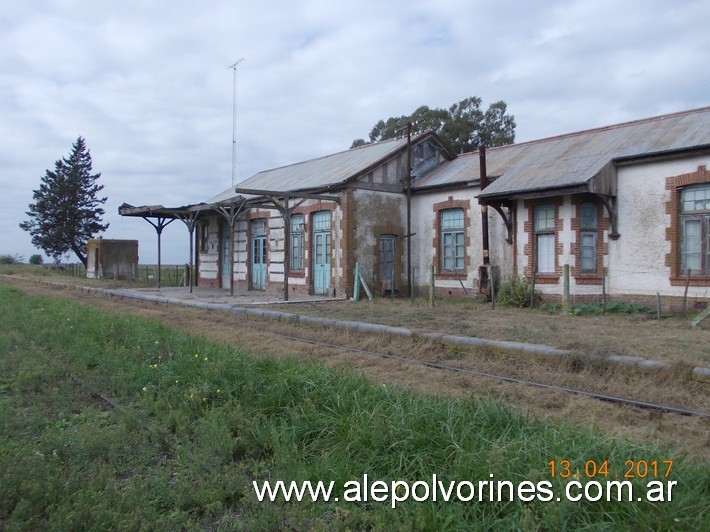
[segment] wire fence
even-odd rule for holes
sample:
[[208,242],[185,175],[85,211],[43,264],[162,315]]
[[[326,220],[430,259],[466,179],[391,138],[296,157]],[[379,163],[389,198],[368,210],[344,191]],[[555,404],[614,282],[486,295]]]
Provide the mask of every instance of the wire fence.
[[[135,285],[139,286],[150,287],[157,286],[158,278],[158,270],[157,265],[138,265],[136,272],[113,267],[110,271],[103,272],[101,278],[111,280],[126,280]],[[161,265],[160,271],[161,275],[160,283],[162,287],[174,287],[185,286],[189,278],[186,277],[186,269],[185,265]],[[64,263],[51,266],[66,276],[75,277],[86,277],[86,267],[81,263]]]

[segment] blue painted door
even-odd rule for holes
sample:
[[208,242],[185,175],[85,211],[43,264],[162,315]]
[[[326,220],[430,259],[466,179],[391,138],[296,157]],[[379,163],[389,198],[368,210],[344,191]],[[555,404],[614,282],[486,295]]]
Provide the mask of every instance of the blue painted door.
[[252,221],[251,242],[251,261],[252,289],[260,290],[264,290],[266,286],[267,256],[266,245],[267,241],[266,232],[266,219],[258,219]]
[[396,239],[395,235],[381,235],[379,241],[379,272],[380,282],[383,294],[392,294],[395,289],[395,273]]
[[317,294],[326,294],[330,287],[330,211],[317,212],[313,216],[313,278],[314,292]]
[[220,262],[221,284],[222,288],[230,288],[231,285],[230,280],[231,259],[230,238],[230,229],[228,224],[222,223],[220,230],[221,238],[220,249],[221,251]]

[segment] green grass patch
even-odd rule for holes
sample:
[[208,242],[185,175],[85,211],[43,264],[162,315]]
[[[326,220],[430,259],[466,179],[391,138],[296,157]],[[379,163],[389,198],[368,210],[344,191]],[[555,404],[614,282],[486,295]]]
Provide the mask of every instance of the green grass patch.
[[[488,529],[707,529],[707,503],[710,493],[709,469],[656,449],[613,440],[588,429],[532,419],[490,401],[451,400],[421,396],[319,366],[296,361],[261,358],[147,320],[106,313],[61,300],[37,298],[0,286],[0,475],[0,529],[136,529],[159,530],[196,529]],[[344,502],[345,484],[368,475],[370,481],[430,481],[433,474],[444,481],[508,480],[512,482],[551,480],[554,492],[561,495],[567,482],[584,473],[585,460],[608,461],[611,479],[624,473],[625,460],[675,460],[669,480],[677,481],[672,502],[555,502],[532,501],[402,502],[393,510],[387,502]],[[339,502],[258,502],[251,482],[278,479],[289,481],[334,481]],[[571,477],[550,479],[549,461],[571,460]],[[633,480],[640,494],[648,479]],[[119,410],[97,397],[98,392],[111,399]]]
[[[601,303],[579,303],[575,304],[570,307],[570,314],[574,316],[599,316],[603,314],[620,315],[656,315],[656,310],[649,306],[641,304],[618,301],[608,301],[605,306]],[[540,305],[540,309],[548,312],[554,314],[560,313],[564,306],[560,303],[544,303]]]

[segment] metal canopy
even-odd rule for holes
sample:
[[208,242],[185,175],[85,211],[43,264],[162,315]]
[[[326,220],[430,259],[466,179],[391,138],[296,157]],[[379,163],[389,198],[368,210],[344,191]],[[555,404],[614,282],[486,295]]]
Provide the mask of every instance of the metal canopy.
[[[190,269],[189,290],[193,292],[193,276],[194,260],[193,256],[194,230],[198,221],[210,215],[221,215],[228,221],[231,235],[230,239],[232,251],[234,248],[233,235],[237,220],[250,207],[277,209],[284,219],[285,243],[290,241],[290,217],[293,210],[308,199],[314,199],[339,203],[341,197],[313,192],[300,192],[253,189],[245,189],[237,187],[233,190],[237,195],[226,200],[213,203],[202,203],[177,207],[165,207],[161,205],[133,206],[124,202],[118,209],[119,215],[143,218],[155,228],[158,240],[158,264],[157,285],[160,289],[161,281],[160,269],[161,263],[161,237],[163,229],[175,220],[181,220],[186,226],[189,232],[190,247],[189,265]],[[284,300],[288,302],[289,296],[288,287],[289,247],[284,245]],[[233,252],[230,262],[230,295],[234,295],[234,261]],[[291,205],[290,200],[301,200]]]
[[[210,211],[215,207],[203,203],[173,208],[168,208],[161,205],[142,206],[138,207],[125,203],[118,208],[119,216],[141,217],[155,228],[158,240],[158,259],[157,288],[161,287],[161,238],[162,232],[165,227],[176,220],[182,221],[188,229],[190,242],[189,269],[189,291],[193,292],[193,272],[194,268],[193,249],[193,235],[198,220],[203,217],[206,211]],[[150,220],[155,218],[157,222]]]
[[[283,264],[284,270],[284,302],[289,300],[290,240],[291,215],[295,209],[308,199],[315,199],[323,201],[329,201],[340,203],[340,197],[324,194],[305,192],[273,191],[254,189],[247,189],[236,187],[234,193],[252,195],[265,197],[272,204],[267,208],[274,208],[278,210],[282,216],[284,221],[284,260]],[[292,199],[297,201],[294,205],[289,205]]]

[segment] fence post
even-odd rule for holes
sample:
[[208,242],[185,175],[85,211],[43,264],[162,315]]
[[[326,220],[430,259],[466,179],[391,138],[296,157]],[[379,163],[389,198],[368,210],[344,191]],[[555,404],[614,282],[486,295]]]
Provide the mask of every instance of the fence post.
[[354,277],[355,277],[354,284],[353,298],[355,302],[359,301],[360,285],[360,271],[359,262],[356,262],[355,266],[355,270]]
[[564,292],[563,313],[568,316],[570,312],[571,295],[570,297],[570,271],[569,264],[565,264],[563,268],[564,282]]
[[411,275],[410,279],[412,279],[410,287],[410,299],[413,304],[415,299],[414,288],[414,282],[413,280],[415,276],[415,268],[411,268]]
[[495,303],[496,297],[494,281],[493,276],[493,269],[490,263],[487,267],[489,282],[490,292],[492,305],[492,309],[495,309]]
[[430,307],[435,307],[435,278],[434,265],[432,264],[430,269],[429,290],[429,303]]
[[602,267],[602,314],[605,315],[606,309],[606,269]]
[[690,274],[691,270],[689,268],[687,271],[685,287],[684,293],[683,304],[683,315],[686,316],[687,314],[687,298],[690,279]]

